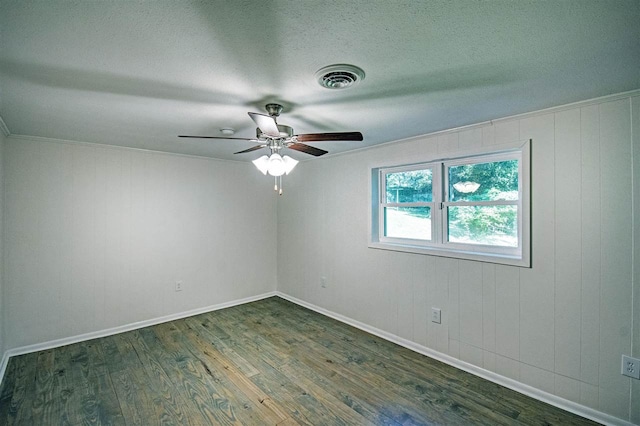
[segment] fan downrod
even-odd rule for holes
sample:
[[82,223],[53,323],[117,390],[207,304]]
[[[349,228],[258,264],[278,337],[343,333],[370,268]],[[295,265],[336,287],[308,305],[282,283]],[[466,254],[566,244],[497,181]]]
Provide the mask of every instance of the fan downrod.
[[283,110],[283,106],[279,104],[273,103],[269,103],[265,105],[265,108],[269,115],[273,117],[278,117],[282,111]]

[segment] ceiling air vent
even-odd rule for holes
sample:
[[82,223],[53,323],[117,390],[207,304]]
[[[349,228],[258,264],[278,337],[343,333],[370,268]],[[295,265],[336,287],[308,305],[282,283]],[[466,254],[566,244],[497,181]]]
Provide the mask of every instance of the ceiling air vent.
[[358,83],[365,78],[365,72],[360,68],[352,65],[344,64],[337,64],[325,67],[319,70],[315,74],[318,82],[322,87],[330,89],[346,89]]

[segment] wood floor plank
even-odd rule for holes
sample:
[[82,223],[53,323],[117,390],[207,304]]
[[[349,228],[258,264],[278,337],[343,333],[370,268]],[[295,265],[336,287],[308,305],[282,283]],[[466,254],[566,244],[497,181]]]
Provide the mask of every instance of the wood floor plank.
[[73,408],[70,403],[70,397],[74,391],[72,383],[67,379],[67,365],[64,347],[54,349],[53,381],[52,396],[53,397],[51,419],[57,419],[57,424],[63,426],[68,426],[73,424],[71,420],[72,416],[71,411]]
[[102,341],[102,349],[106,362],[105,366],[111,378],[111,382],[117,397],[126,425],[137,425],[158,424],[162,423],[163,419],[171,418],[172,411],[166,408],[165,401],[160,392],[150,385],[152,382],[146,373],[138,354],[129,341],[130,333],[124,333]]
[[11,401],[17,376],[18,357],[11,357],[8,361],[4,377],[0,386],[0,424],[5,423],[11,406]]
[[172,323],[158,325],[155,330],[156,334],[166,350],[174,359],[169,361],[177,363],[180,375],[175,377],[179,382],[178,386],[182,387],[208,422],[215,424],[242,424],[243,409],[249,402],[238,394],[236,389],[231,389],[231,383],[221,381],[218,377],[214,377],[212,372],[201,359],[201,355],[194,355],[192,344],[184,334]]
[[97,408],[100,424],[122,424],[124,419],[122,413],[119,400],[116,393],[107,367],[107,363],[99,340],[92,340],[87,343],[87,350],[89,358],[88,368],[91,374],[96,374],[90,380],[90,391]]
[[[319,422],[329,424],[340,424],[346,421],[349,424],[367,424],[366,419],[354,412],[341,412],[339,416],[331,407],[316,398],[312,393],[307,391],[297,377],[286,376],[276,369],[266,361],[265,353],[268,349],[262,345],[259,353],[254,352],[250,346],[248,350],[219,329],[206,318],[201,321],[202,330],[214,346],[219,348],[233,346],[235,354],[240,354],[252,364],[258,366],[261,373],[250,377],[253,382],[264,392],[273,396],[280,404],[284,406],[295,420],[302,424],[315,424]],[[277,358],[277,351],[271,351],[268,358],[273,359]],[[226,344],[223,339],[228,341]]]
[[[228,358],[245,376],[250,377],[257,374],[261,373],[253,364],[249,362],[242,356],[235,352],[235,349],[225,344],[223,340],[218,339],[217,341],[216,348]],[[200,321],[196,323],[188,322],[194,326],[198,326],[204,329],[203,331],[210,331],[209,328],[216,331],[214,335],[208,334],[220,338],[225,337],[230,338],[230,335],[228,334],[211,322],[211,319],[205,315],[201,315],[193,318],[194,321]]]
[[55,363],[54,350],[47,350],[38,353],[36,372],[36,379],[35,396],[32,403],[32,416],[35,418],[41,418],[51,424],[58,421],[54,412],[54,401],[55,397],[54,390],[54,376],[55,372],[54,367]]
[[225,358],[224,354],[204,339],[188,324],[188,319],[177,324],[183,332],[187,333],[188,337],[198,348],[203,357],[201,361],[204,367],[210,371],[213,368],[236,386],[240,391],[244,395],[255,405],[256,409],[268,424],[277,424],[290,417],[271,397],[263,392],[236,368],[229,362]]
[[85,384],[80,380],[76,380],[76,375],[74,371],[73,350],[78,344],[60,347],[54,349],[54,372],[56,399],[54,405],[54,411],[60,420],[60,425],[72,425],[83,424],[79,407],[82,405],[82,394],[80,388]]
[[9,361],[14,364],[12,367],[12,377],[7,381],[11,384],[10,393],[6,398],[9,402],[8,406],[2,410],[6,415],[2,420],[3,424],[10,425],[28,424],[30,417],[32,392],[35,388],[35,383],[36,367],[38,356],[37,352],[16,357],[14,357]]
[[148,372],[130,341],[132,332],[113,336],[108,340],[113,343],[106,352],[114,355],[113,362],[109,364],[114,384],[125,420],[128,425],[169,424],[182,424],[180,414],[176,415],[173,406],[174,401],[170,398],[165,398],[153,377],[149,376]]
[[[181,392],[176,389],[174,384],[167,374],[161,363],[156,357],[162,358],[161,348],[157,348],[153,351],[149,348],[142,337],[141,332],[145,329],[140,329],[127,334],[128,342],[136,353],[144,369],[146,378],[150,387],[154,389],[160,394],[161,404],[157,404],[163,409],[161,413],[162,419],[170,420],[171,424],[185,425],[198,423],[190,421],[189,416],[184,413],[191,411],[191,405]],[[204,421],[200,417],[197,421]]]
[[31,420],[31,407],[35,390],[35,385],[36,371],[38,352],[20,356],[15,359],[16,364],[13,372],[15,376],[13,380],[14,383],[6,418],[4,424],[11,425],[30,424]]
[[274,296],[263,300],[112,336],[10,358],[0,390],[0,425],[205,425],[209,424],[246,425],[411,425],[415,424],[556,425],[590,425],[595,423],[469,374]]
[[123,424],[123,419],[117,396],[110,383],[110,378],[105,375],[104,360],[100,352],[96,350],[96,340],[70,345],[65,348],[69,356],[68,369],[71,373],[66,376],[74,383],[69,404],[73,407],[70,414],[74,417],[71,424]]

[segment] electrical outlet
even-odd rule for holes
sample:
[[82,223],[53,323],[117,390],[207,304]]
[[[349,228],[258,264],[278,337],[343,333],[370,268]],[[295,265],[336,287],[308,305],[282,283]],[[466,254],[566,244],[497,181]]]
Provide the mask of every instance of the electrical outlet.
[[322,288],[326,288],[327,286],[327,278],[323,276],[322,278],[321,276],[321,286]]
[[635,379],[640,379],[640,359],[633,358],[622,354],[622,361],[621,374]]
[[437,308],[432,308],[431,321],[434,323],[440,324],[441,322],[441,309]]
[[175,284],[175,290],[176,292],[184,290],[183,289],[183,282],[181,281],[176,281]]

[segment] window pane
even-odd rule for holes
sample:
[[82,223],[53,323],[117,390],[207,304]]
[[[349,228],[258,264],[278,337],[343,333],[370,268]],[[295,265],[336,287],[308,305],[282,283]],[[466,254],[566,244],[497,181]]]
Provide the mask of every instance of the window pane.
[[450,242],[488,245],[495,246],[518,247],[517,206],[507,205],[500,206],[466,206],[448,207],[448,238]]
[[423,169],[385,174],[386,198],[386,203],[432,202],[432,169]]
[[397,238],[404,238],[424,240],[431,240],[431,207],[385,207],[384,210],[384,233],[386,237]]
[[518,159],[513,160],[453,166],[448,168],[449,178],[449,201],[482,201],[505,200],[518,200]]

